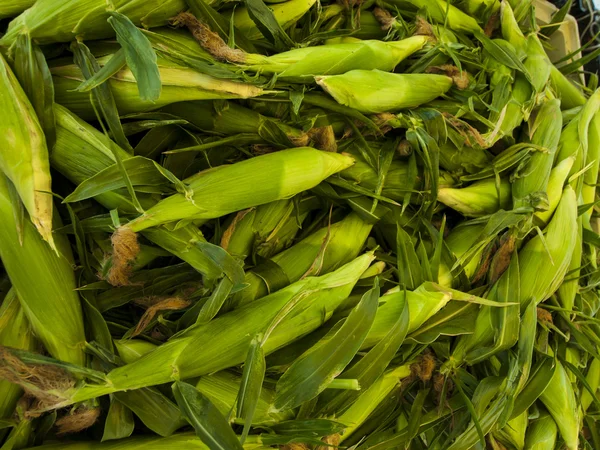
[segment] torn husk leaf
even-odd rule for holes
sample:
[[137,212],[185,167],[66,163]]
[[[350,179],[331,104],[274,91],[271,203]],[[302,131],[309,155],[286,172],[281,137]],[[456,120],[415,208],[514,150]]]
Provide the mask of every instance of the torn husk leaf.
[[511,202],[511,185],[507,180],[500,180],[499,193],[499,197],[495,179],[489,179],[477,182],[465,188],[442,188],[438,190],[438,200],[442,203],[460,212],[468,217],[477,217],[493,213],[501,209],[509,209]]

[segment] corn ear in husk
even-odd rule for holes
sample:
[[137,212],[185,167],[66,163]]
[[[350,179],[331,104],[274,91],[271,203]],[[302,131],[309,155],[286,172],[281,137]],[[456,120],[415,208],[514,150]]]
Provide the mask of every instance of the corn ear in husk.
[[544,224],[548,223],[560,201],[565,184],[575,160],[575,156],[572,156],[563,160],[552,169],[548,181],[547,189],[548,205],[548,209],[545,211],[539,211],[535,213],[535,217],[539,219]]
[[10,46],[21,32],[27,31],[38,44],[48,44],[58,42],[68,42],[80,37],[88,40],[105,38],[114,36],[115,32],[107,20],[110,16],[110,8],[128,17],[134,24],[149,27],[154,27],[167,24],[169,18],[186,8],[185,2],[181,0],[116,0],[111,3],[112,8],[103,0],[36,0],[34,4],[11,22],[6,33],[0,40],[0,46]]
[[[457,258],[461,257],[478,242],[481,234],[485,227],[485,224],[479,224],[469,225],[467,222],[465,225],[459,226],[452,230],[445,240],[445,242],[448,247]],[[480,252],[473,256],[463,267],[466,275],[469,279],[472,278],[476,271],[481,259],[483,247]]]
[[2,116],[0,123],[0,145],[3,149],[0,153],[0,169],[13,183],[34,224],[43,238],[53,246],[52,227],[52,198],[50,169],[48,151],[45,136],[34,109],[3,56],[0,54],[0,112]]
[[580,407],[575,395],[572,385],[567,372],[563,365],[559,361],[555,361],[556,369],[547,387],[541,395],[540,399],[554,420],[565,443],[567,449],[572,450],[578,450],[579,436]]
[[422,48],[428,42],[428,38],[424,36],[413,36],[402,40],[394,41],[367,40],[348,43],[332,44],[294,49],[267,57],[260,55],[248,55],[245,61],[240,62],[245,68],[267,74],[277,74],[279,79],[293,79],[299,81],[304,81],[318,75],[332,75],[343,74],[354,69],[391,71],[403,60]]
[[[544,238],[538,235],[529,240],[519,252],[519,264],[522,275],[520,279],[521,308],[522,310],[532,301],[539,303],[550,297],[558,288],[563,281],[571,260],[576,243],[578,230],[577,223],[577,201],[574,190],[568,185],[564,190],[559,204],[550,222],[544,230]],[[530,274],[537,274],[535,277]]]
[[141,339],[124,339],[122,340],[114,341],[114,344],[119,356],[124,363],[128,364],[137,360],[147,353],[148,353],[156,349],[157,345]]
[[532,33],[527,36],[527,56],[524,65],[531,77],[531,82],[534,94],[541,94],[548,83],[550,76],[551,68],[553,65],[550,61],[542,44],[537,34],[536,33]]
[[0,19],[14,17],[21,13],[30,7],[36,0],[4,0],[0,6]]
[[56,252],[43,240],[29,219],[25,217],[22,223],[22,244],[17,229],[20,225],[15,220],[9,182],[4,176],[0,174],[0,257],[34,333],[41,341],[51,355],[57,359],[84,366],[85,356],[83,349],[85,338],[82,309],[76,287],[75,276],[73,271],[71,249],[66,235],[55,235]]
[[508,421],[503,428],[494,433],[494,436],[503,443],[513,448],[522,450],[525,445],[525,440],[528,423],[528,411],[526,410],[518,416]]
[[[583,204],[590,205],[594,203],[596,199],[596,186],[598,182],[598,176],[600,168],[600,114],[596,113],[589,126],[588,147],[586,165],[589,169],[584,174],[584,183],[582,189],[582,198]],[[587,230],[597,230],[598,220],[593,214],[592,207],[583,212],[583,227]],[[597,268],[597,249],[593,246],[586,246],[585,256],[591,263],[592,267]]]
[[559,142],[562,125],[562,118],[559,101],[555,99],[545,102],[540,108],[535,121],[532,126],[533,134],[531,138],[531,143],[540,146],[543,150],[535,151],[523,169],[519,171],[519,176],[513,183],[512,189],[513,203],[514,208],[529,206],[539,209],[544,210],[549,209],[547,190],[548,183],[554,160],[554,156]]
[[551,86],[561,101],[561,107],[564,109],[570,109],[576,107],[585,105],[586,98],[579,88],[574,85],[559,69],[552,65],[550,72],[550,82]]
[[249,285],[241,291],[233,295],[230,300],[229,307],[236,308],[276,291],[286,285],[294,282],[309,274],[324,274],[334,270],[358,256],[372,228],[372,224],[367,223],[354,213],[352,213],[340,221],[316,231],[291,247],[274,256],[268,261],[246,273],[245,283]]
[[391,4],[403,7],[407,5],[411,5],[418,9],[425,9],[434,21],[440,24],[445,24],[452,30],[461,32],[472,33],[482,32],[481,28],[474,17],[462,11],[452,4],[448,4],[445,0],[389,0]]
[[190,200],[183,194],[175,194],[161,201],[126,226],[131,230],[136,232],[165,223],[185,219],[206,219],[215,218],[251,207],[290,197],[305,190],[312,188],[329,176],[352,165],[354,160],[346,155],[321,151],[307,147],[279,151],[259,156],[230,165],[220,166],[200,173],[185,180],[194,194]]
[[320,76],[315,77],[316,82],[339,103],[365,113],[378,113],[394,111],[415,107],[428,102],[446,93],[452,86],[453,82],[451,78],[444,75],[430,74],[400,74],[384,72],[379,70],[353,70],[342,75]]
[[[51,166],[74,183],[79,184],[102,171],[116,164],[114,152],[124,161],[132,156],[119,147],[110,139],[60,105],[55,104],[55,110],[57,138],[51,157]],[[219,277],[221,272],[210,259],[195,244],[206,241],[198,228],[190,224],[170,231],[164,227],[150,228],[143,233],[148,239],[186,262],[209,278]],[[94,197],[97,201],[108,209],[116,209],[125,214],[138,214],[129,196],[119,191],[108,191]],[[157,202],[149,194],[137,193],[138,199],[143,208],[150,209]]]
[[505,179],[501,179],[498,191],[495,179],[488,179],[476,182],[464,188],[443,187],[438,190],[438,201],[468,217],[478,217],[491,214],[501,209],[510,209],[512,188],[510,182]]
[[[34,447],[30,447],[25,450],[124,450],[129,448],[133,449],[156,450],[208,450],[212,449],[199,439],[194,432],[186,432],[166,437],[148,436],[144,436],[140,435],[124,439],[112,440],[103,442],[97,441],[77,441],[69,442],[61,441],[57,443],[52,443]],[[257,435],[250,435],[246,440],[243,446],[244,450],[267,450],[271,447],[262,444],[261,437]]]
[[[277,74],[279,79],[297,82],[311,81],[313,76],[341,74],[354,69],[375,69],[391,71],[403,60],[423,47],[430,39],[425,36],[413,36],[399,41],[355,40],[351,42],[325,43],[324,45],[296,48],[269,56],[253,53],[247,53],[231,48],[205,25],[189,13],[182,13],[174,19],[176,24],[188,27],[206,51],[217,59],[240,65],[243,69],[268,74]],[[291,2],[287,2],[281,6],[289,9]]]
[[[125,67],[112,76],[108,81],[118,110],[121,115],[156,109],[175,102],[195,100],[242,99],[260,96],[264,93],[263,89],[254,85],[226,79],[219,79],[187,67],[177,65],[162,58],[158,60],[159,72],[162,85],[160,96],[156,101],[144,100],[139,95],[137,83],[130,69]],[[64,65],[55,65],[49,69],[53,76],[56,102],[64,106],[84,120],[91,120],[95,118],[95,114],[89,93],[84,91],[77,91],[78,87],[85,79],[78,67],[70,62]],[[98,64],[103,65],[110,59],[111,54],[98,59]]]
[[[600,166],[600,112],[596,112],[589,125],[588,132],[588,149],[585,162],[586,168],[589,164],[589,168],[584,174],[584,185],[582,189],[582,197],[584,205],[595,202],[596,188]],[[591,209],[583,213],[586,223],[590,220],[592,213]]]
[[528,427],[524,449],[529,450],[554,450],[556,447],[558,428],[555,420],[545,411],[543,411],[538,418],[531,421]]
[[551,64],[537,36],[533,33],[526,38],[522,33],[509,3],[503,2],[501,8],[501,14],[502,34],[507,43],[514,48],[515,53],[526,59],[522,65],[528,76],[519,71],[515,73],[511,89],[510,97],[503,110],[502,119],[495,130],[487,138],[490,145],[505,136],[512,138],[515,129],[520,126],[524,119],[527,120],[531,111],[535,106],[550,77]]
[[[393,160],[390,165],[386,175],[381,195],[396,201],[403,201],[407,193],[418,189],[422,182],[422,177],[418,174],[412,182],[409,173],[409,166],[405,161]],[[348,149],[355,159],[355,164],[339,173],[341,177],[361,187],[373,192],[377,189],[378,175],[376,171],[353,149]]]
[[[320,277],[307,277],[254,303],[222,315],[204,324],[194,326],[130,364],[114,369],[106,375],[105,383],[84,385],[60,394],[64,401],[55,406],[61,406],[115,392],[157,385],[178,379],[185,379],[209,374],[244,362],[250,342],[259,333],[265,332],[282,308],[292,302],[300,301],[300,306],[292,309],[277,324],[263,344],[264,355],[267,355],[319,327],[349,295],[355,284],[374,259],[370,252],[359,257],[335,271]],[[219,347],[207,344],[216,340],[220,342]]]
[[361,347],[362,350],[367,349],[375,345],[384,338],[396,322],[406,302],[409,310],[409,324],[407,333],[411,333],[417,330],[431,317],[444,307],[452,298],[452,294],[436,287],[434,283],[426,282],[413,291],[403,291],[396,287],[381,297],[381,301],[386,301],[378,309],[374,322]]
[[[505,107],[503,117],[498,128],[491,133],[495,135],[495,139],[488,140],[489,146],[503,136],[513,138],[514,130],[518,128],[524,120],[528,120],[531,112],[538,102],[538,98],[543,98],[543,91],[547,84],[550,74],[550,67],[553,67],[536,35],[532,34],[522,42],[525,48],[526,58],[524,64],[524,68],[529,75],[529,78],[519,71],[515,75],[515,80],[512,86],[510,99]],[[511,42],[518,48],[519,44]]]
[[278,127],[282,130],[293,143],[300,146],[307,144],[307,137],[302,130],[290,126],[273,118],[264,116],[256,111],[232,102],[224,102],[217,108],[214,101],[190,101],[171,104],[161,109],[161,111],[173,114],[186,120],[204,131],[217,133],[225,135],[232,135],[246,133],[260,135],[262,127],[268,122],[276,123]]
[[[242,380],[240,376],[227,371],[221,371],[214,374],[202,376],[196,384],[196,388],[210,399],[217,408],[222,412],[224,416],[227,416],[235,404]],[[276,423],[294,418],[291,410],[280,412],[273,412],[271,409],[275,394],[274,390],[264,385],[260,394],[252,423],[256,425],[267,425]],[[234,422],[243,424],[243,418],[237,418]]]
[[[216,373],[200,377],[196,384],[196,388],[210,399],[223,415],[227,416],[235,404],[242,380],[240,376],[228,371],[221,371]],[[263,424],[276,423],[285,420],[290,420],[293,416],[290,411],[279,413],[273,413],[270,409],[275,392],[263,385],[253,421],[253,424]],[[149,342],[138,339],[115,341],[115,345],[122,360],[127,364],[136,361],[146,354],[156,349],[157,346]]]
[[465,144],[459,147],[456,142],[449,140],[443,143],[441,141],[438,145],[440,152],[440,167],[447,171],[458,172],[476,173],[490,165],[492,159],[489,153],[482,149],[470,146]]
[[579,289],[579,279],[581,270],[583,249],[582,235],[583,231],[583,217],[578,217],[576,224],[576,231],[575,241],[571,258],[567,270],[567,279],[561,283],[557,292],[560,305],[565,309],[569,311],[573,309],[575,303],[575,299]]
[[[515,300],[519,301],[521,313],[532,303],[538,304],[549,298],[558,288],[563,281],[571,258],[576,237],[577,203],[573,189],[568,185],[564,190],[562,199],[551,221],[544,231],[544,236],[536,235],[528,241],[518,254],[518,279],[514,284],[510,278],[515,276],[512,270],[506,270],[493,286],[487,297],[494,298],[501,290],[506,291],[506,286],[515,285],[519,287]],[[459,340],[453,352],[453,356],[447,365],[453,366],[464,361],[465,355],[477,347],[493,341],[495,332],[493,307],[485,306],[479,312],[473,334]],[[506,292],[503,297],[507,297]]]
[[[60,105],[54,104],[54,110],[56,121],[56,142],[50,157],[51,166],[75,184],[79,184],[116,163],[114,152],[124,161],[132,156],[121,148],[105,135]],[[96,200],[108,209],[119,209],[122,213],[136,214],[136,210],[129,196],[121,192],[111,191],[94,196]],[[138,194],[138,199],[143,208],[150,208],[155,202],[148,195]]]
[[246,210],[236,214],[221,240],[221,246],[231,254],[242,259],[254,254],[262,258],[269,258],[287,248],[299,230],[302,222],[308,214],[310,210],[319,205],[319,201],[316,197],[308,196],[298,200],[295,206],[293,199],[286,199],[262,205],[254,209]]
[[339,4],[331,4],[326,8],[331,8],[335,12],[337,8],[333,7],[340,7],[341,11],[338,9],[338,14],[336,18],[339,23],[344,25],[349,28],[351,27],[355,29],[352,34],[352,36],[347,36],[339,38],[348,42],[352,39],[360,39],[364,40],[371,39],[384,39],[388,32],[382,29],[382,25],[373,12],[367,9],[361,10],[359,17],[348,17],[349,15],[345,14],[343,6]]
[[473,17],[480,17],[487,13],[492,14],[497,12],[501,5],[497,0],[464,0],[459,3],[459,7],[467,13]]
[[532,94],[532,89],[529,82],[522,74],[517,73],[513,84],[511,90],[510,98],[502,112],[502,119],[493,131],[484,136],[489,147],[502,138],[507,137],[513,139],[514,130],[521,125],[527,113],[528,103]]
[[525,54],[527,45],[526,42],[526,38],[521,29],[515,16],[513,7],[510,2],[502,2],[500,8],[501,29],[503,38],[513,46],[518,53]]
[[[570,176],[582,170],[588,161],[589,143],[589,132],[592,122],[600,109],[600,88],[590,96],[585,104],[577,114],[566,126],[563,130],[555,157],[555,164],[556,164],[574,155],[575,159],[570,172]],[[585,176],[571,181],[571,184],[576,190],[578,196],[582,193],[585,180]],[[597,151],[593,149],[593,154]]]
[[389,370],[385,373],[358,397],[354,403],[340,415],[334,419],[346,425],[346,429],[342,432],[340,442],[349,438],[380,404],[387,398],[394,388],[401,384],[403,378],[408,377],[411,373],[410,366],[404,365]]

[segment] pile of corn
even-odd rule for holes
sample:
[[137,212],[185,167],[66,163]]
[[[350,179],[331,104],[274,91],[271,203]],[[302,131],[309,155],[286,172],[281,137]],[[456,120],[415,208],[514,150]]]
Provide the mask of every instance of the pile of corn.
[[401,449],[457,450],[512,449],[600,449],[600,219],[597,191],[600,156],[600,91],[596,74],[582,75],[586,57],[551,61],[546,52],[571,3],[556,13],[550,24],[536,24],[533,0],[322,0],[1,0],[0,5],[0,435],[0,449],[80,450]]

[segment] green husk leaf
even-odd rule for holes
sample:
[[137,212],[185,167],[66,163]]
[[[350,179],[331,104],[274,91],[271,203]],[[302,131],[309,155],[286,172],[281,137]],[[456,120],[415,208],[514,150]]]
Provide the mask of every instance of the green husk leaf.
[[266,364],[260,336],[259,336],[251,342],[245,363],[239,390],[238,394],[237,411],[237,415],[244,419],[244,425],[240,441],[243,444],[248,435],[260,396],[263,382],[266,370]]
[[104,431],[102,437],[102,442],[113,440],[126,438],[130,436],[133,432],[135,424],[132,411],[113,397],[111,399],[109,410],[107,414],[104,426]]
[[[63,203],[70,203],[80,201],[97,196],[103,193],[125,187],[126,183],[121,174],[121,170],[117,163],[99,172],[95,175],[82,182],[71,194],[64,199]],[[147,158],[139,156],[136,156],[122,161],[122,166],[125,170],[132,186],[144,186],[159,185],[165,182],[163,175],[157,170],[155,162]]]
[[231,292],[234,285],[228,277],[223,277],[208,299],[202,307],[197,317],[196,324],[206,323],[216,316]]
[[97,87],[107,81],[127,64],[125,52],[122,48],[114,54],[104,66],[92,76],[79,85],[76,90],[79,92],[87,92]]
[[160,97],[162,86],[157,63],[157,56],[149,40],[126,16],[115,11],[111,11],[108,21],[115,31],[117,40],[124,51],[127,64],[136,79],[139,93],[142,100],[151,101],[155,101]]
[[341,373],[344,368],[351,360],[360,347],[374,320],[379,296],[379,284],[376,280],[375,287],[366,293],[344,322],[335,333],[330,333],[296,360],[278,381],[274,406],[277,410],[291,409],[314,397],[324,390],[331,381]]
[[[379,342],[364,356],[351,367],[343,372],[340,376],[344,378],[350,378],[358,380],[362,392],[368,389],[384,372],[394,357],[396,353],[404,341],[409,327],[409,313],[408,302],[405,300],[400,313],[396,322],[390,329],[386,336]],[[346,391],[338,394],[325,405],[325,411],[330,413],[339,410],[348,405],[351,401],[359,396],[359,392]]]
[[15,74],[18,79],[21,86],[31,102],[44,132],[49,150],[53,148],[56,138],[56,134],[54,112],[53,106],[54,102],[54,87],[51,74],[45,57],[38,45],[34,43],[28,33],[22,33],[16,40],[14,51],[14,66]]
[[[98,86],[91,91],[92,99],[92,104],[100,108],[101,115],[101,119],[105,120],[112,135],[116,143],[121,147],[131,153],[132,149],[123,131],[115,101],[109,85],[105,83]],[[74,41],[71,45],[71,50],[73,51],[75,64],[80,68],[81,72],[86,80],[92,77],[102,69],[87,46],[81,42]],[[118,158],[117,154],[114,158]]]
[[221,247],[207,242],[196,242],[195,245],[218,266],[233,284],[232,290],[238,290],[243,286],[245,279],[244,271],[241,265]]
[[551,22],[547,25],[542,28],[541,32],[547,37],[552,36],[561,26],[565,18],[571,9],[572,4],[574,0],[568,0],[560,9],[553,14]]
[[525,66],[518,57],[514,48],[506,41],[502,39],[490,39],[482,33],[476,33],[475,36],[482,44],[485,50],[493,56],[497,61],[506,66],[519,71],[524,74],[529,81],[531,77]]
[[188,421],[194,428],[198,437],[212,450],[243,450],[243,447],[232,429],[226,419],[207,397],[201,393],[193,386],[187,383],[181,382],[176,382],[172,386],[174,396],[182,412]]
[[202,0],[186,0],[186,2],[195,16],[207,23],[211,30],[219,34],[222,39],[226,41],[229,39],[231,41],[235,40],[235,42],[230,42],[231,47],[234,44],[247,52],[255,53],[256,49],[250,40],[239,30],[233,26],[233,18],[231,23],[209,4]]
[[245,0],[245,4],[247,8],[249,16],[266,39],[273,44],[280,50],[292,47],[294,43],[283,29],[275,17],[272,10],[265,4],[263,0]]

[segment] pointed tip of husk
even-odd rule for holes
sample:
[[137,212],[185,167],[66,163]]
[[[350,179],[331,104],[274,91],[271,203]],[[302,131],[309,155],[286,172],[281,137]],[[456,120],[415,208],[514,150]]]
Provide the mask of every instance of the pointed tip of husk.
[[346,152],[341,152],[341,155],[345,156],[351,159],[352,161],[352,166],[356,161],[356,160],[353,154]]
[[315,76],[314,79],[318,86],[319,85],[320,86],[327,92],[327,88],[325,84],[326,79],[330,77],[325,75],[321,75],[319,76]]
[[52,250],[58,254],[58,250],[55,243],[53,236],[52,226],[44,221],[34,221],[34,225],[44,241],[48,243]]
[[31,221],[43,239],[49,244],[53,251],[58,252],[53,237],[53,208],[52,197],[50,196],[43,198],[39,196],[36,196],[33,210],[29,209]]
[[124,286],[130,284],[129,279],[133,269],[133,263],[140,251],[140,247],[138,242],[137,235],[132,229],[126,226],[121,226],[112,234],[111,241],[113,250],[112,259],[112,264],[107,277],[107,281],[114,286]]

